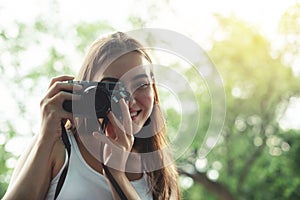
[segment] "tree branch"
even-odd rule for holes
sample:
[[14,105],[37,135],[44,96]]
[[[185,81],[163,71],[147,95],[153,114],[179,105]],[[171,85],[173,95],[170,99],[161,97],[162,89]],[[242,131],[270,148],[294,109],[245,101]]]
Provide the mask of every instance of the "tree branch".
[[211,193],[215,195],[221,200],[233,200],[234,198],[230,191],[225,186],[220,183],[211,181],[207,176],[203,173],[198,172],[194,174],[189,173],[181,169],[179,169],[179,173],[183,175],[185,175],[193,179],[195,182],[200,184],[205,188]]
[[241,192],[242,187],[247,178],[249,174],[249,172],[256,161],[260,156],[262,153],[265,147],[266,142],[264,140],[262,145],[256,149],[247,161],[244,166],[242,170],[241,171],[237,186],[237,193],[240,194]]

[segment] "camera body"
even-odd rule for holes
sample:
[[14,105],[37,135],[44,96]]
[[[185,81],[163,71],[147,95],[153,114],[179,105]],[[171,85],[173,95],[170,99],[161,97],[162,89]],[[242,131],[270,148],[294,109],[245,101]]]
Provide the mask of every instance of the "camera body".
[[125,100],[129,100],[130,94],[126,89],[124,84],[120,82],[114,81],[116,82],[104,81],[100,82],[78,81],[68,81],[68,83],[80,85],[82,86],[82,89],[78,91],[67,91],[81,96],[80,100],[65,100],[62,105],[65,110],[74,114],[74,116],[95,117],[95,113],[97,118],[104,118],[111,109],[117,117],[121,117],[121,112],[118,103],[121,98],[124,98]]

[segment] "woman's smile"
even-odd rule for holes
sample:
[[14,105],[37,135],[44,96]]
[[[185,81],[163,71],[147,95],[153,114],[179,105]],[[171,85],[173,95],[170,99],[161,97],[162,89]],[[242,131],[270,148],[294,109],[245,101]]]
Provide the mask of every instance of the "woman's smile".
[[133,122],[137,117],[138,115],[141,111],[141,110],[139,111],[130,111],[130,115]]

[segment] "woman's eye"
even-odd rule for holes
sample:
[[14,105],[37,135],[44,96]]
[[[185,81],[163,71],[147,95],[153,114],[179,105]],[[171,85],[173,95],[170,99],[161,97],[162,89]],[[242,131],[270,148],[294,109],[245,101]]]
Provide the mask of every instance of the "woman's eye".
[[145,89],[146,88],[151,84],[147,83],[140,83],[136,85],[136,88],[139,89]]

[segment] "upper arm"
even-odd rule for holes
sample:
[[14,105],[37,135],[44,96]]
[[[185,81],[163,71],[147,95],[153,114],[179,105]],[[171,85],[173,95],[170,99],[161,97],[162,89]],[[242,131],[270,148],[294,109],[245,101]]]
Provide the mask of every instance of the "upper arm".
[[23,154],[19,159],[18,163],[15,169],[12,177],[5,197],[10,198],[18,199],[22,197],[27,197],[31,199],[39,199],[44,198],[46,194],[50,185],[55,170],[59,167],[62,158],[64,161],[64,147],[60,139],[53,144],[41,144],[36,137]]
[[65,157],[65,147],[62,141],[63,140],[58,140],[55,145],[51,156],[51,160],[53,160],[52,165],[51,175],[51,179],[53,179],[59,172],[63,166],[66,158]]

